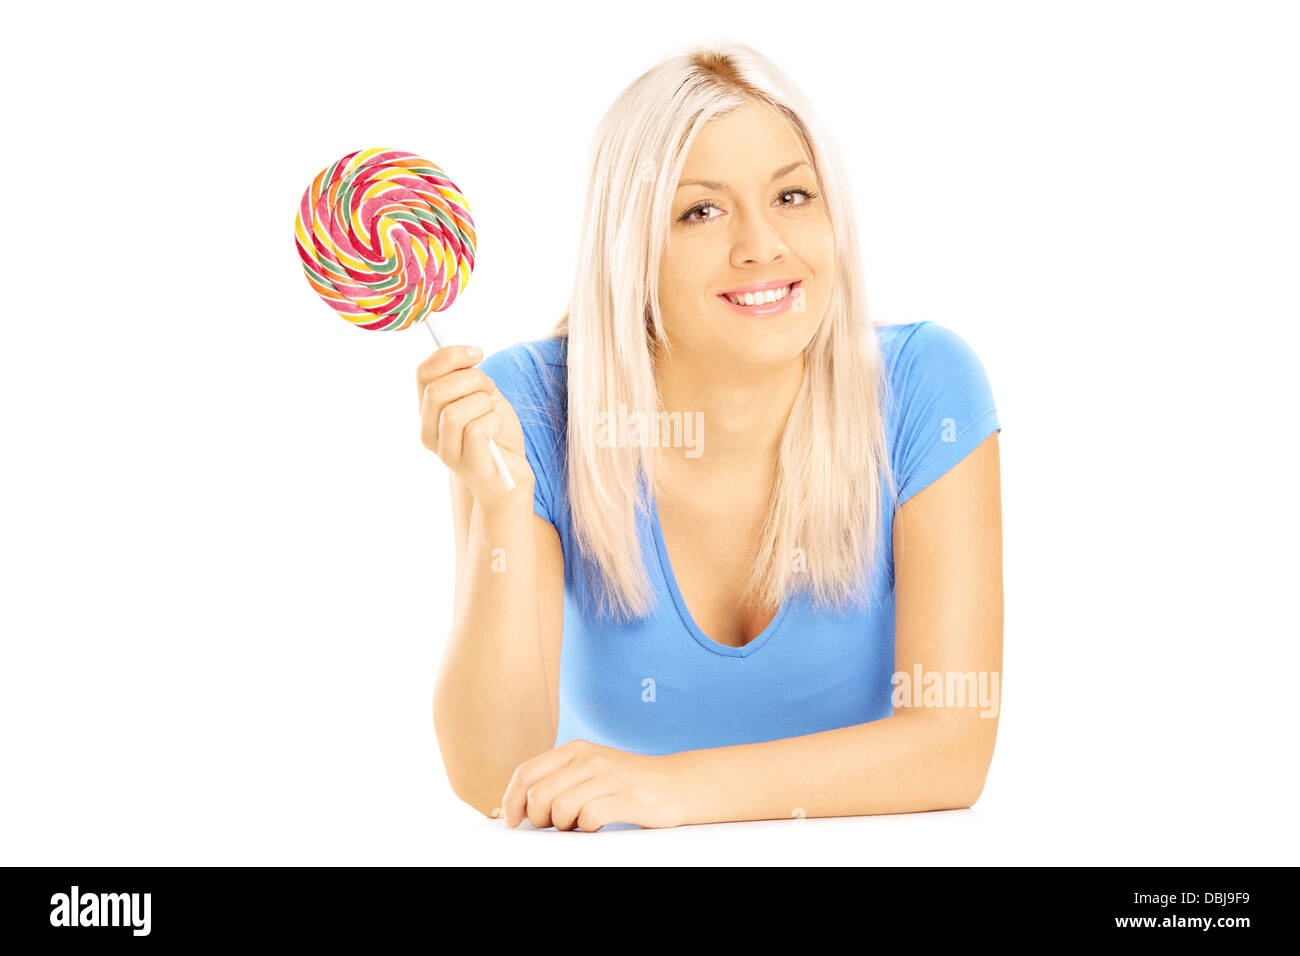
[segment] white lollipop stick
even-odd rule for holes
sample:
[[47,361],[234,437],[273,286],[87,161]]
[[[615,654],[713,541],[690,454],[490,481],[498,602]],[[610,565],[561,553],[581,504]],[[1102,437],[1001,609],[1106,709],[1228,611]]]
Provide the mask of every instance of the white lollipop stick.
[[[488,443],[489,451],[499,472],[503,479],[507,490],[511,490],[517,486],[504,460],[498,447],[493,439],[489,438]],[[443,347],[431,321],[427,317],[422,324],[427,327],[437,348]]]

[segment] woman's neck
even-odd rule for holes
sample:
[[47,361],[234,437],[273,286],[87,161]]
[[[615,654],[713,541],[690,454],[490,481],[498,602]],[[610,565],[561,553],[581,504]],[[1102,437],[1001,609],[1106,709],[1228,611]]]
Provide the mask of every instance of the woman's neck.
[[658,369],[659,392],[664,412],[696,415],[700,424],[699,449],[692,454],[677,448],[666,448],[661,451],[675,465],[683,465],[694,475],[720,477],[774,466],[783,431],[803,380],[803,353],[781,366],[750,368],[696,362],[678,353],[660,361]]

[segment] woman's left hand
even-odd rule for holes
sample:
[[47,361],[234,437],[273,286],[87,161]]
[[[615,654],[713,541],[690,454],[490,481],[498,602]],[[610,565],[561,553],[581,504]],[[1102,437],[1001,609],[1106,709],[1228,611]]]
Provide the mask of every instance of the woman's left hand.
[[686,798],[688,790],[678,755],[652,756],[631,753],[581,740],[572,740],[517,766],[504,795],[502,809],[507,825],[516,828],[526,815],[533,827],[593,832],[609,822],[629,823],[648,828],[674,827],[686,823]]

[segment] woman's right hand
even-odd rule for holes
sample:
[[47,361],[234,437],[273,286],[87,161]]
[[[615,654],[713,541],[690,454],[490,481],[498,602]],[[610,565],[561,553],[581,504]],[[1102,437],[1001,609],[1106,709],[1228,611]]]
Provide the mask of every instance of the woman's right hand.
[[[483,357],[479,351],[466,346],[445,346],[434,351],[417,369],[422,444],[434,453],[464,482],[484,510],[495,511],[509,501],[526,496],[531,504],[535,477],[525,455],[524,434],[516,413],[488,375],[473,366]],[[516,483],[516,488],[508,491],[488,449],[488,438],[494,439]]]

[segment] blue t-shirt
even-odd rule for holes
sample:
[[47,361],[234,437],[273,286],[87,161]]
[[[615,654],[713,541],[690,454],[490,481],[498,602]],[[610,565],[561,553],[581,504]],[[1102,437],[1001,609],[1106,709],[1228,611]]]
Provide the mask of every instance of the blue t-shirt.
[[[566,437],[566,338],[515,343],[479,364],[514,407],[524,429],[527,458],[535,474],[534,511],[557,529],[565,560],[565,597],[559,692],[559,721],[555,746],[577,738],[631,752],[663,754],[804,735],[893,716],[894,620],[892,547],[893,501],[884,506],[879,560],[870,583],[870,598],[840,613],[816,609],[808,597],[788,595],[767,627],[749,643],[738,648],[713,642],[693,621],[673,573],[655,507],[637,521],[642,557],[655,593],[652,612],[640,621],[622,625],[598,614],[590,597],[597,577],[576,547],[563,474]],[[876,326],[890,388],[886,423],[891,465],[901,504],[943,475],[1000,427],[986,371],[968,344],[948,328],[928,322]]]

